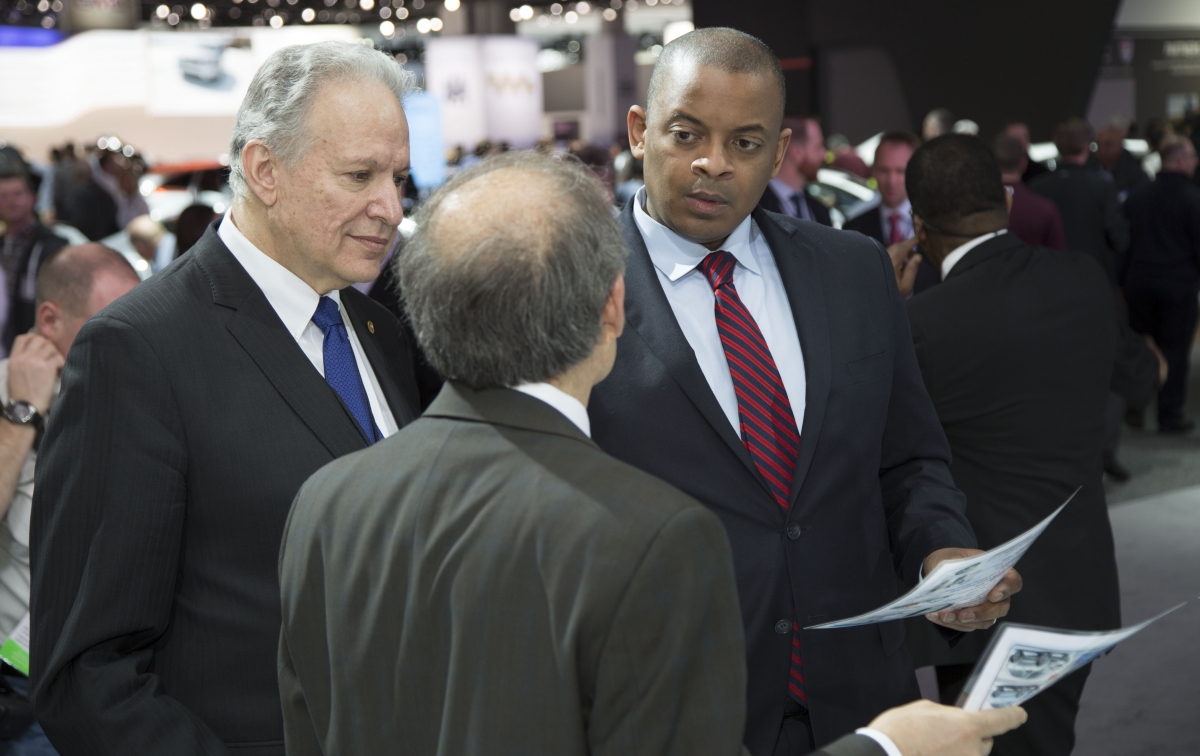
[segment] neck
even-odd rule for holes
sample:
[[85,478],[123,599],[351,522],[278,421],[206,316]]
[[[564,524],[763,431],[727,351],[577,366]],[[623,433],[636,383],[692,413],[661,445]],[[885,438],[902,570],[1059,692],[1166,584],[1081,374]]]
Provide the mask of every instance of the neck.
[[11,236],[21,233],[31,226],[32,226],[35,220],[35,216],[31,214],[30,215],[21,220],[9,222],[7,224],[7,229],[6,233]]
[[333,286],[314,275],[293,256],[285,253],[289,246],[281,243],[273,232],[268,214],[269,209],[256,200],[237,197],[234,202],[230,218],[239,231],[260,251],[286,268],[306,283],[322,297],[338,287]]
[[599,348],[590,357],[579,363],[557,376],[550,378],[546,382],[576,399],[586,407],[589,401],[591,389],[607,375],[608,370],[601,371],[597,362]]
[[882,201],[882,205],[889,210],[895,210],[901,207],[906,202],[907,198],[903,198],[898,201],[894,203],[889,203],[886,201]]
[[1013,185],[1021,183],[1021,174],[1013,172],[1014,173],[1002,173],[1001,177],[1004,184],[1009,185]]
[[797,165],[788,160],[786,160],[781,164],[778,175],[775,177],[794,190],[799,191],[806,185],[807,181],[806,177],[801,173]]

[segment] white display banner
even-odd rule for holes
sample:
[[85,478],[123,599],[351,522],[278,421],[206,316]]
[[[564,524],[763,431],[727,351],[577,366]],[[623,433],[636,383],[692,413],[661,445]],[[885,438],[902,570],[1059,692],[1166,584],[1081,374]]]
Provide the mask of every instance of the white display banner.
[[426,90],[435,96],[440,103],[443,132],[446,146],[451,149],[459,145],[469,152],[480,142],[488,137],[486,118],[482,50],[478,37],[463,36],[427,39],[424,57],[426,76]]
[[498,35],[482,37],[482,58],[485,74],[485,118],[487,137],[496,142],[507,142],[515,148],[533,147],[541,135],[543,104],[542,76],[537,66],[538,41],[528,38]]

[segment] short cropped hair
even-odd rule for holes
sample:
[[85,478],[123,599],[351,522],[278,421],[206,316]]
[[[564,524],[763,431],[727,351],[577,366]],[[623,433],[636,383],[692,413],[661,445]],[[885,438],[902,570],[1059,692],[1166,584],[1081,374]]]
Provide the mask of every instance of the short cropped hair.
[[[623,271],[626,254],[620,232],[600,182],[573,158],[560,159],[531,152],[511,152],[489,159],[456,175],[421,208],[416,218],[417,230],[397,256],[397,271],[404,304],[418,341],[431,365],[447,378],[461,381],[476,389],[515,386],[557,377],[592,354],[599,338],[601,314],[617,276]],[[476,222],[473,218],[444,218],[446,200],[486,175],[511,168],[537,177],[552,200],[517,212],[531,215],[494,228],[473,228],[468,236],[479,241],[455,243],[453,227]]]
[[1013,173],[1021,170],[1022,161],[1026,159],[1027,154],[1022,140],[1015,136],[1003,132],[997,135],[993,143],[993,152],[1000,170],[1004,173]]
[[1060,155],[1064,157],[1073,157],[1090,152],[1090,146],[1093,139],[1093,133],[1090,125],[1082,119],[1077,117],[1073,117],[1064,121],[1057,126],[1054,133],[1054,142]]
[[897,130],[892,131],[888,131],[882,134],[875,150],[875,160],[878,160],[880,150],[886,145],[894,145],[899,144],[906,145],[914,151],[921,146],[921,139],[915,134],[909,131]]
[[1176,157],[1179,153],[1187,149],[1189,140],[1181,136],[1172,134],[1163,138],[1161,142],[1158,150],[1162,163],[1165,164]]
[[649,81],[647,97],[647,110],[653,109],[664,78],[679,60],[685,59],[732,74],[761,74],[773,78],[779,93],[781,114],[786,110],[786,81],[779,59],[771,49],[758,38],[732,28],[713,27],[698,29],[683,35],[664,47],[655,65]]
[[42,263],[37,274],[35,287],[37,307],[46,302],[53,302],[69,315],[80,316],[87,312],[95,279],[100,272],[108,272],[129,277],[133,281],[140,281],[139,276],[124,256],[112,249],[98,243],[90,243],[81,245],[66,247],[55,252]]
[[243,150],[251,140],[260,140],[286,164],[294,164],[313,142],[307,131],[307,116],[313,102],[326,83],[372,79],[382,84],[400,101],[413,90],[414,75],[403,69],[392,56],[361,44],[338,41],[329,41],[314,44],[286,46],[271,54],[256,73],[239,108],[230,140],[230,184],[236,196],[245,197],[248,189],[241,157]]
[[23,181],[30,192],[37,195],[40,186],[40,179],[30,172],[26,170],[21,166],[13,165],[6,161],[0,161],[0,181],[15,179],[19,179]]
[[978,213],[1006,210],[1006,192],[1003,186],[999,167],[990,149],[976,136],[963,134],[949,134],[932,139],[921,146],[910,159],[906,171],[906,187],[914,213],[930,224],[952,234],[956,222]]

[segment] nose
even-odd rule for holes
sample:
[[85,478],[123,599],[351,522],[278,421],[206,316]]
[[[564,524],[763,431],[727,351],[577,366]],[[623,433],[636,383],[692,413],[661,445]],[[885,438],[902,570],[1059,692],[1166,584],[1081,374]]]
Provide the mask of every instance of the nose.
[[393,227],[397,226],[403,219],[403,208],[400,197],[401,189],[393,183],[390,177],[381,182],[382,186],[368,207],[368,217],[380,220]]
[[692,164],[693,172],[706,177],[713,178],[727,177],[732,171],[732,164],[726,153],[724,145],[712,141],[706,150],[694,160]]

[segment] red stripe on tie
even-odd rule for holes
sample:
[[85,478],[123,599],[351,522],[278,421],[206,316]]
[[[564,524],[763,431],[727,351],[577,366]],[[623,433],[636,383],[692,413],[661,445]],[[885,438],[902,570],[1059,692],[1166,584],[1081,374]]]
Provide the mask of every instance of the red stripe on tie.
[[[789,507],[789,499],[801,438],[787,392],[763,334],[738,294],[733,281],[737,260],[727,251],[717,251],[706,256],[699,267],[713,288],[716,325],[737,398],[742,440],[773,498],[786,511]],[[797,616],[793,608],[792,643],[788,687],[789,696],[803,705],[807,705]]]

